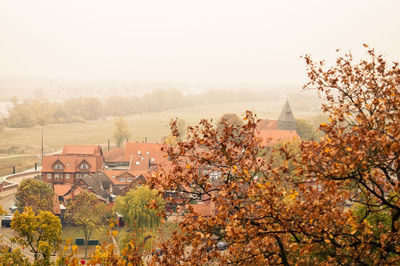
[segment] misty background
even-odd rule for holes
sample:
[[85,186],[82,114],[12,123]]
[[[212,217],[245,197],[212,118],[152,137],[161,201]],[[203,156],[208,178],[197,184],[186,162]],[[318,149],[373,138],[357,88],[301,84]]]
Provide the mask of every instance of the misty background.
[[[157,112],[201,105],[211,105],[233,103],[242,108],[238,112],[248,109],[276,119],[285,99],[289,98],[296,114],[305,117],[319,112],[320,100],[311,92],[302,92],[301,88],[306,80],[305,65],[299,56],[309,53],[316,59],[325,59],[329,65],[339,55],[335,50],[339,48],[344,52],[351,50],[357,59],[365,54],[363,43],[369,44],[390,60],[400,59],[400,38],[398,32],[400,21],[397,13],[400,8],[400,1],[319,1],[315,0],[291,1],[239,1],[225,0],[186,1],[174,0],[126,1],[84,0],[58,1],[0,0],[0,116],[8,127],[26,127],[51,123],[79,122],[98,119],[102,117]],[[211,118],[235,108],[231,106],[218,113],[210,114]],[[32,117],[32,110],[36,110],[40,117]]]
[[[343,52],[351,50],[356,60],[366,55],[363,43],[375,48],[389,61],[400,59],[399,15],[400,2],[395,0],[375,1],[369,0],[337,1],[303,0],[294,1],[178,0],[120,0],[116,1],[102,0],[0,0],[0,140],[0,154],[39,154],[43,138],[45,152],[50,152],[67,144],[105,144],[112,138],[114,118],[122,116],[132,134],[130,141],[160,141],[170,133],[169,124],[171,119],[178,117],[188,125],[195,125],[203,118],[217,120],[225,114],[236,114],[240,117],[248,109],[263,119],[277,119],[285,100],[289,99],[297,123],[313,133],[326,118],[320,111],[321,100],[311,91],[303,92],[302,87],[306,80],[305,65],[300,56],[309,53],[316,60],[326,60],[328,64],[334,63],[338,48]],[[8,171],[15,161],[10,161],[4,167],[4,173]],[[29,167],[37,158],[32,156]]]
[[0,94],[9,90],[38,89],[57,91],[57,95],[64,95],[63,90],[85,93],[81,88],[87,88],[92,96],[91,88],[98,87],[97,93],[140,93],[157,88],[175,88],[185,91],[198,91],[210,88],[241,88],[263,90],[270,88],[282,90],[286,87],[299,89],[306,79],[303,63],[299,56],[309,53],[314,57],[332,60],[336,57],[336,49],[350,50],[356,55],[363,55],[362,43],[366,43],[393,58],[400,58],[399,16],[400,1],[373,1],[369,0],[347,1],[244,1],[221,0],[187,1],[172,0],[128,1],[80,0],[63,1],[41,0],[0,0]]

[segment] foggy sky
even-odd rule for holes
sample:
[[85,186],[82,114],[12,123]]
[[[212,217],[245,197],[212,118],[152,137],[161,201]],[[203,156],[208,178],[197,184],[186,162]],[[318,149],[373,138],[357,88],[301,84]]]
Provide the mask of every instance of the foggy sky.
[[185,0],[128,0],[124,1],[80,0],[0,0],[0,77],[111,79],[139,81],[256,83],[270,85],[301,84],[305,81],[304,65],[299,56],[309,52],[317,59],[327,58],[332,59],[336,56],[335,49],[351,50],[357,55],[363,53],[362,43],[367,43],[394,60],[400,60],[400,1],[366,1],[337,1],[301,1],[203,0],[199,1]]

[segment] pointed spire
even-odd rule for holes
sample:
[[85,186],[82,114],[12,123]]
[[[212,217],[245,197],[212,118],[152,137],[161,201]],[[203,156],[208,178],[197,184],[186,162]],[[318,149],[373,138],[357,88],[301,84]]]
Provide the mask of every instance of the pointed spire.
[[288,99],[286,99],[286,101],[284,105],[280,115],[278,119],[278,129],[281,130],[296,130],[296,121],[293,115]]

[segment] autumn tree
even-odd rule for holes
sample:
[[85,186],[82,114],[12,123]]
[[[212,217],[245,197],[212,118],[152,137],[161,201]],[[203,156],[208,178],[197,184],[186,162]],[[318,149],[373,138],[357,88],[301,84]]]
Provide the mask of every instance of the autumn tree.
[[[368,50],[368,59],[355,63],[350,53],[338,58],[336,65],[326,68],[322,62],[313,62],[309,56],[305,56],[309,81],[304,88],[318,90],[324,101],[323,111],[329,115],[328,123],[323,123],[320,128],[324,137],[321,141],[303,140],[296,154],[285,144],[275,149],[264,147],[254,133],[258,119],[248,111],[244,123],[235,134],[241,137],[237,142],[228,127],[220,134],[210,121],[202,120],[198,126],[189,128],[188,141],[164,148],[172,166],[153,175],[149,182],[165,191],[174,191],[180,196],[178,204],[185,204],[189,210],[179,225],[180,231],[174,233],[171,239],[161,245],[165,252],[162,257],[154,257],[152,261],[168,265],[217,263],[222,264],[249,264],[253,265],[278,264],[288,265],[293,264],[312,265],[316,264],[359,265],[392,265],[400,262],[399,234],[400,130],[400,69],[397,62],[389,66],[381,56],[375,54],[374,50]],[[190,204],[192,197],[209,204],[212,214],[205,215]],[[220,240],[226,243],[226,251],[221,252],[215,247]],[[267,150],[281,156],[261,156]],[[273,161],[283,156],[282,164]]]
[[26,207],[22,213],[16,211],[12,220],[11,225],[17,234],[17,235],[13,240],[24,247],[28,247],[34,255],[34,261],[35,265],[50,265],[50,256],[58,250],[61,242],[61,223],[58,217],[47,211],[41,211],[36,215],[31,207]]
[[242,126],[243,125],[243,121],[235,114],[231,113],[232,114],[225,114],[219,118],[218,122],[217,123],[217,129],[220,135],[221,134],[222,134],[224,129],[226,126],[227,125],[234,126],[232,127],[238,128]]
[[135,234],[139,233],[138,236],[143,236],[143,233],[159,228],[163,214],[165,203],[156,190],[152,190],[147,186],[141,186],[135,189],[132,189],[124,196],[117,198],[114,209],[124,217],[125,224],[130,228],[130,232]]
[[39,180],[30,178],[31,179],[25,179],[19,183],[15,197],[16,199],[16,204],[20,212],[26,207],[30,206],[35,213],[37,213],[41,210],[46,211],[53,211],[53,206],[54,192],[46,183]]
[[[335,223],[328,227],[329,243],[322,255],[330,256],[338,263],[377,264],[398,264],[400,259],[399,238],[399,228],[400,206],[399,196],[400,166],[399,162],[400,148],[400,70],[398,62],[391,64],[385,61],[382,55],[377,55],[373,49],[367,49],[367,58],[355,64],[350,52],[338,58],[334,66],[326,67],[323,62],[313,62],[309,55],[304,57],[307,64],[307,72],[310,80],[304,88],[317,90],[325,102],[322,107],[324,112],[329,115],[328,122],[320,125],[325,138],[319,142],[303,143],[301,148],[303,151],[302,158],[299,162],[305,166],[303,173],[306,173],[307,181],[315,181],[323,192],[332,207],[331,214],[338,210],[343,210],[341,214],[332,218]],[[327,214],[324,219],[330,219]]]
[[117,147],[121,147],[121,146],[125,140],[129,138],[131,135],[130,131],[129,130],[128,125],[124,119],[120,117],[120,118],[115,119],[114,124],[114,130],[113,137],[116,142]]
[[28,106],[22,103],[20,103],[14,102],[13,107],[9,110],[9,114],[8,117],[4,119],[6,126],[14,128],[23,127],[30,127],[35,125],[35,119],[34,114],[33,114]]
[[1,246],[3,247],[0,247],[0,265],[17,265],[26,266],[31,265],[31,264],[27,258],[25,257],[20,248],[13,249],[9,247],[5,246]]
[[87,247],[88,241],[95,230],[100,230],[101,226],[105,224],[106,206],[104,203],[100,203],[94,194],[86,192],[82,192],[74,197],[73,199],[67,202],[66,209],[66,215],[65,213],[66,222],[70,223],[80,228],[83,231],[84,239],[85,257],[87,257]]
[[170,126],[175,123],[175,126],[179,133],[179,141],[183,141],[186,135],[186,123],[184,119],[180,118],[176,118],[175,120],[173,119],[171,119],[169,124]]

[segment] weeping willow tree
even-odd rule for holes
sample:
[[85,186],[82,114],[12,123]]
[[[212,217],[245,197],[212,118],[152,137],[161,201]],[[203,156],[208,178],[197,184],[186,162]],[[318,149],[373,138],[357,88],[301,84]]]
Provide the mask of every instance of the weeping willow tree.
[[118,197],[115,204],[115,211],[122,215],[123,215],[125,223],[128,227],[130,234],[134,234],[136,239],[144,239],[144,234],[151,235],[153,231],[159,228],[161,224],[161,213],[164,209],[165,205],[165,201],[158,195],[157,191],[151,189],[147,186],[142,186],[131,190],[124,196]]

